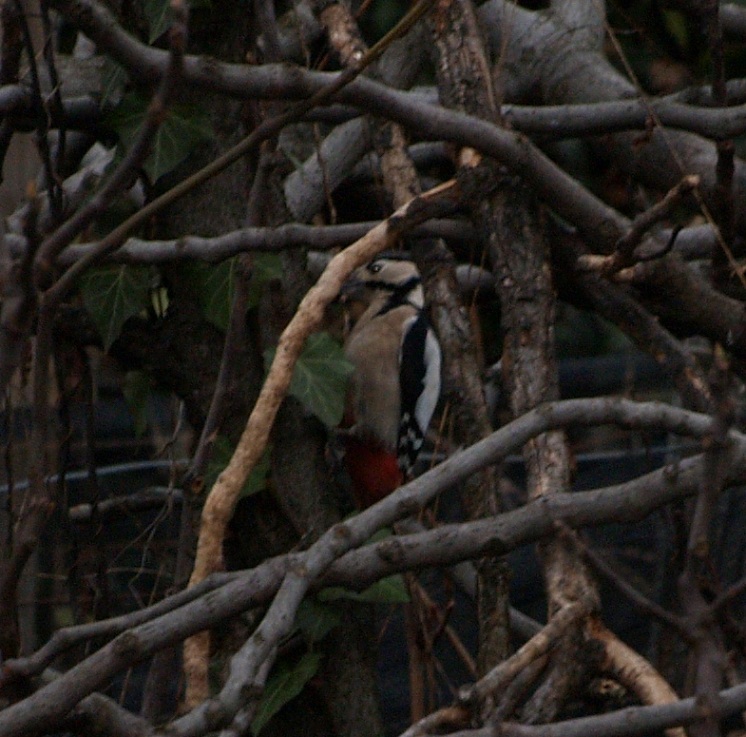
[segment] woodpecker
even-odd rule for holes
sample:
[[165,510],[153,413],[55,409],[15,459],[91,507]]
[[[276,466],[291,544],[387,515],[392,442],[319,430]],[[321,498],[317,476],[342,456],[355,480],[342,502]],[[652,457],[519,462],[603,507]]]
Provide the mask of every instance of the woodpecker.
[[355,367],[348,392],[345,419],[345,464],[352,482],[354,496],[359,508],[370,506],[392,492],[407,478],[423,444],[424,437],[439,397],[441,356],[440,347],[424,313],[424,297],[419,273],[413,262],[392,256],[378,258],[355,271],[344,289],[351,314],[357,318],[345,342],[345,354]]

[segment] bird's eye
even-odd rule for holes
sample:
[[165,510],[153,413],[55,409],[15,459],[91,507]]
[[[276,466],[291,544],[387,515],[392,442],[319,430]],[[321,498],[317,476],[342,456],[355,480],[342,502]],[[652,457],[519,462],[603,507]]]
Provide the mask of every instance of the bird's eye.
[[367,269],[370,273],[375,274],[379,273],[383,267],[383,264],[379,261],[375,261],[367,265]]

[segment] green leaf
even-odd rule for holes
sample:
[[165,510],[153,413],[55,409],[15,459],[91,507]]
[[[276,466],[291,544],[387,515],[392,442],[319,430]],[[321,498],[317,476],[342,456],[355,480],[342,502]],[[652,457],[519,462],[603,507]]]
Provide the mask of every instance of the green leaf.
[[662,14],[665,26],[668,31],[671,35],[682,48],[686,48],[689,43],[689,31],[687,27],[686,21],[683,15],[677,11],[669,10],[663,10]]
[[254,256],[252,264],[252,274],[248,289],[247,300],[247,304],[248,308],[256,307],[259,303],[264,286],[268,283],[274,280],[279,280],[282,276],[282,263],[279,255],[272,253],[261,253]]
[[[195,106],[175,105],[168,110],[167,116],[156,132],[152,145],[152,150],[145,162],[144,169],[153,182],[166,173],[171,171],[189,155],[198,144],[210,138],[211,134],[207,110]],[[123,144],[134,139],[147,116],[149,99],[138,91],[126,94],[119,105],[105,117],[107,123],[118,135]]]
[[306,684],[317,673],[321,660],[321,653],[307,652],[297,663],[292,666],[282,662],[268,680],[263,697],[258,707],[256,715],[251,725],[252,733],[258,735],[267,722],[286,704],[298,695]]
[[298,608],[296,615],[296,624],[304,636],[307,642],[314,643],[323,639],[327,634],[341,623],[341,616],[338,609],[313,599],[304,599]]
[[[227,438],[219,435],[214,441],[208,466],[205,476],[205,483],[208,489],[212,487],[220,474],[228,464],[234,452],[234,448]],[[271,464],[271,447],[268,446],[248,477],[241,490],[239,498],[249,496],[266,488],[267,480]]]
[[145,169],[152,181],[156,181],[162,175],[172,170],[180,163],[189,156],[197,145],[209,139],[212,133],[208,122],[206,110],[201,112],[196,108],[188,108],[184,106],[177,106],[172,109],[167,119],[159,128],[154,142],[153,151],[145,164]]
[[149,26],[149,34],[148,43],[152,43],[167,31],[172,20],[172,14],[170,6],[170,0],[145,0],[143,9]]
[[96,326],[103,342],[104,350],[108,351],[112,344],[119,336],[126,320],[135,315],[148,306],[151,287],[151,269],[144,267],[121,265],[108,265],[89,271],[81,278],[80,289],[85,306]]
[[[195,262],[182,266],[182,272],[196,298],[204,317],[223,331],[227,330],[230,317],[235,289],[236,269],[236,257],[214,264]],[[279,256],[275,254],[258,254],[253,261],[252,276],[248,290],[247,303],[248,308],[257,306],[263,288],[269,281],[280,278],[282,274]]]
[[227,331],[232,305],[235,286],[235,257],[216,264],[211,264],[196,262],[184,265],[181,271],[199,306],[204,317],[223,331]]
[[[345,392],[348,379],[355,367],[347,360],[341,347],[328,333],[320,332],[309,336],[300,357],[295,366],[289,392],[325,424],[331,427],[337,426],[341,420],[344,410]],[[274,350],[265,352],[265,361],[269,366],[274,357]]]
[[104,123],[115,130],[122,142],[130,141],[135,136],[146,117],[149,100],[138,90],[125,95],[115,109],[104,115]]
[[202,269],[203,280],[199,295],[199,301],[204,317],[225,332],[228,327],[235,288],[235,270],[236,262],[235,257],[213,265],[201,264],[207,268]]
[[144,433],[147,427],[148,418],[147,415],[147,402],[151,393],[151,378],[146,372],[137,370],[126,372],[123,385],[123,394],[134,420],[136,437],[141,437]]
[[341,587],[330,587],[321,590],[318,595],[319,601],[324,602],[345,599],[360,602],[396,604],[410,602],[403,576],[396,574],[391,576],[383,578],[363,591],[358,592]]

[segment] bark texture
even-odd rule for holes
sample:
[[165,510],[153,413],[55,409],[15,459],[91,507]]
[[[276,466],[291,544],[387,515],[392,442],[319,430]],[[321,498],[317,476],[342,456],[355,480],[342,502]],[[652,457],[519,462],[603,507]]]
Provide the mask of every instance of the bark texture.
[[[470,325],[463,311],[453,300],[455,281],[450,257],[440,249],[426,258],[437,266],[425,266],[424,273],[432,272],[439,275],[437,291],[431,288],[429,295],[436,325],[444,347],[445,367],[445,396],[452,415],[454,438],[457,442],[472,443],[491,432]],[[443,104],[494,120],[496,109],[488,61],[470,0],[448,0],[436,4],[429,21],[434,43],[438,88]],[[482,673],[507,656],[509,647],[507,571],[500,559],[485,559],[479,563],[478,591],[480,639],[478,667]],[[489,468],[462,488],[462,499],[467,515],[472,519],[493,514],[499,509],[497,471]],[[478,230],[484,234],[490,230],[485,218],[495,203],[487,193],[485,209],[472,209]]]

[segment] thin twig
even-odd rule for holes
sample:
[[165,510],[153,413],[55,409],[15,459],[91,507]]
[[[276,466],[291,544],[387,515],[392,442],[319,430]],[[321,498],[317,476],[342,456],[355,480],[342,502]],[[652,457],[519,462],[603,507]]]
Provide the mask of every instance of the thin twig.
[[[690,528],[684,569],[679,580],[679,593],[684,615],[688,620],[695,636],[695,645],[691,652],[694,669],[694,687],[699,701],[709,709],[713,708],[722,685],[726,660],[722,633],[713,619],[707,616],[711,610],[708,601],[713,584],[709,573],[710,563],[710,538],[711,524],[717,501],[724,487],[725,439],[734,419],[734,410],[730,387],[730,368],[723,349],[716,344],[711,375],[712,390],[716,401],[713,413],[711,436],[705,440],[704,462],[705,466]],[[717,719],[707,717],[691,728],[692,737],[713,737],[719,733]]]
[[[375,45],[369,51],[357,66],[349,68],[337,75],[331,83],[323,87],[306,99],[293,106],[286,112],[263,122],[247,137],[197,172],[145,206],[113,230],[88,254],[70,268],[47,293],[47,298],[52,302],[59,302],[72,287],[81,273],[119,247],[132,229],[147,221],[157,212],[177,200],[195,187],[211,178],[254,149],[260,143],[278,132],[288,124],[300,118],[309,110],[327,101],[358,76],[366,68],[380,57],[383,52],[391,43],[409,30],[429,8],[434,0],[419,0],[416,4],[398,24]],[[55,235],[55,239],[44,244],[45,256],[40,265],[45,270],[51,267],[52,260],[71,240],[66,233],[63,237]]]
[[0,10],[0,17],[2,24],[2,35],[0,51],[0,85],[4,86],[18,83],[19,78],[20,63],[24,45],[24,34],[20,24],[24,9],[14,2],[5,2]]
[[[734,241],[735,229],[734,177],[735,169],[735,147],[732,139],[721,139],[716,142],[717,158],[715,170],[716,175],[715,194],[715,215],[722,241],[732,250]],[[703,21],[712,65],[712,75],[711,84],[713,99],[720,108],[728,108],[728,95],[726,79],[723,31],[719,13],[720,3],[703,0],[695,4]],[[718,277],[717,271],[728,267],[728,255],[723,247],[718,247],[713,253],[713,269]]]
[[723,591],[719,593],[717,597],[712,601],[711,606],[713,613],[717,613],[718,612],[729,603],[738,597],[746,591],[746,577],[744,577]]
[[64,203],[62,190],[57,172],[64,163],[66,139],[65,118],[60,81],[57,71],[53,38],[53,30],[47,0],[40,0],[40,5],[44,36],[43,54],[52,87],[51,94],[51,108],[49,116],[58,121],[58,135],[56,152],[50,159],[53,169],[52,174],[53,178],[48,184],[53,213],[58,217],[62,216]]
[[523,669],[557,645],[563,633],[590,613],[594,606],[593,602],[584,602],[579,600],[568,604],[558,610],[541,630],[506,660],[496,666],[473,686],[463,689],[459,696],[460,703],[486,716],[485,709],[488,713],[500,693]]
[[614,252],[610,255],[584,254],[578,258],[577,265],[580,270],[599,271],[605,275],[612,275],[640,260],[650,260],[661,257],[670,251],[673,246],[673,238],[663,247],[641,257],[635,257],[635,250],[649,230],[657,223],[669,217],[676,207],[680,204],[682,199],[698,187],[700,183],[700,177],[696,175],[687,175],[657,203],[644,212],[636,216],[632,222],[628,231],[617,242]]
[[[109,181],[87,206],[83,208],[40,247],[33,261],[39,279],[39,264],[47,263],[50,270],[52,264],[46,260],[55,254],[55,250],[67,244],[66,237],[73,237],[110,203],[111,199],[129,180],[148,152],[152,138],[163,119],[166,103],[170,99],[183,57],[186,29],[186,12],[180,0],[173,0],[176,18],[174,23],[172,63],[150,105],[146,122],[135,144],[122,164]],[[34,514],[25,525],[24,550],[32,551],[36,545],[41,528],[53,505],[53,500],[47,488],[47,435],[49,407],[49,369],[53,347],[53,327],[56,316],[57,301],[49,298],[49,291],[41,296],[38,312],[37,332],[33,364],[34,388],[34,424],[31,435],[32,449],[32,468],[29,475],[30,483],[29,499],[33,499]],[[55,240],[55,234],[68,233],[60,241]],[[48,274],[42,275],[42,282]]]
[[[225,404],[229,385],[233,372],[238,347],[243,344],[246,338],[245,318],[248,302],[248,282],[250,278],[251,263],[243,256],[237,263],[238,271],[228,327],[226,332],[218,375],[208,411],[195,452],[186,475],[187,483],[203,480],[209,462],[210,454],[226,409]],[[261,204],[266,191],[269,160],[271,156],[263,151],[260,154],[248,199],[247,226],[258,226],[261,221]]]
[[32,85],[34,114],[36,123],[36,130],[35,139],[42,163],[46,181],[47,188],[50,193],[50,204],[56,217],[61,216],[61,202],[59,186],[56,179],[54,165],[49,148],[48,135],[48,123],[39,74],[31,31],[28,22],[21,0],[14,0],[16,5],[27,54]]
[[666,610],[655,602],[649,599],[632,586],[597,553],[580,538],[578,538],[578,544],[584,556],[594,569],[608,580],[625,596],[633,602],[644,612],[658,619],[672,628],[689,644],[694,640],[688,624],[681,618]]
[[[88,202],[44,241],[36,257],[35,266],[39,283],[46,286],[54,266],[54,262],[59,253],[97,217],[107,209],[115,197],[132,184],[150,151],[154,137],[167,115],[167,111],[182,75],[182,68],[186,42],[186,7],[182,0],[171,0],[175,15],[170,34],[170,63],[149,105],[145,120],[134,143],[108,180]],[[79,272],[101,257],[93,252],[91,256],[71,266],[46,293],[45,300],[52,308],[65,296]]]
[[[42,528],[51,510],[51,497],[50,486],[46,480],[48,407],[47,396],[49,377],[47,373],[41,375],[33,373],[33,423],[29,440],[29,486],[24,495],[13,531],[12,552],[0,579],[0,652],[17,654],[16,597],[22,572],[37,543]],[[25,344],[24,330],[32,319],[35,296],[31,282],[31,254],[36,250],[33,246],[21,263],[14,286],[16,293],[4,303],[0,319],[0,347],[8,346],[10,355],[2,358],[8,363],[1,367],[7,382],[18,363]],[[27,207],[24,228],[27,241],[34,245],[38,242],[37,222],[38,216],[38,199],[33,195]],[[50,324],[40,319],[37,331],[37,354],[41,344],[42,349],[51,350],[52,337]]]

